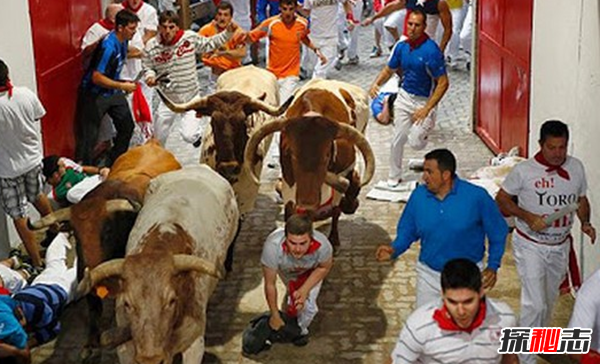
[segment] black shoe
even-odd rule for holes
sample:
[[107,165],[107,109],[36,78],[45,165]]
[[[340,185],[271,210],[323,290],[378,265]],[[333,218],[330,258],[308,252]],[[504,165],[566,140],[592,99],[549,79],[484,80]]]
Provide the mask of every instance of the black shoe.
[[292,341],[292,345],[300,347],[305,346],[309,343],[309,338],[307,333],[306,335],[302,335]]
[[199,137],[196,141],[191,144],[196,148],[199,148],[202,142],[202,137]]

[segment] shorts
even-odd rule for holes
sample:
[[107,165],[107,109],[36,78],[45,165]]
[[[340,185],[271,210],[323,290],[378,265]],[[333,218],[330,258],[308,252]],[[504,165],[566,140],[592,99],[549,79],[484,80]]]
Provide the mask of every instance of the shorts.
[[38,200],[39,195],[41,194],[43,185],[42,176],[42,165],[40,164],[24,174],[13,178],[0,178],[0,192],[3,210],[13,219],[24,218],[27,216],[27,201],[32,203]]

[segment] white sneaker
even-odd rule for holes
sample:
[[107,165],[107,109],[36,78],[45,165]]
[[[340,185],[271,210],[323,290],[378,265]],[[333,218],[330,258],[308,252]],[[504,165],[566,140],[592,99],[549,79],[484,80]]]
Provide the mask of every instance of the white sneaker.
[[407,165],[409,169],[419,171],[423,171],[424,167],[424,160],[420,159],[409,159]]
[[387,182],[387,186],[391,188],[397,187],[400,183],[401,181],[397,179],[388,179]]

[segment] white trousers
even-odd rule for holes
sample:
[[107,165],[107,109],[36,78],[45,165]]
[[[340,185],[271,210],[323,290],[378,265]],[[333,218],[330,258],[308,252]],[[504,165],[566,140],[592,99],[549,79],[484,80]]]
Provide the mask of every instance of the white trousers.
[[[417,278],[416,291],[416,304],[415,308],[421,307],[421,306],[430,302],[438,302],[442,299],[441,276],[441,272],[437,272],[421,262],[419,260],[416,265]],[[476,263],[481,271],[483,269],[483,262]]]
[[94,175],[85,178],[70,189],[69,190],[66,197],[69,202],[73,204],[77,203],[88,193],[100,184],[103,181],[99,175]]
[[[451,57],[455,61],[459,54],[460,40],[460,34],[463,27],[463,23],[465,18],[466,12],[464,7],[463,7],[450,10],[452,18],[452,24],[453,30],[451,38],[446,50],[446,56]],[[465,2],[465,6],[469,6]]]
[[322,64],[314,51],[307,50],[306,56],[308,65],[314,65],[314,69],[312,78],[320,78],[327,79],[329,76],[336,62],[337,50],[337,38],[313,38],[312,41],[315,46],[318,47],[323,54],[327,59],[327,63]]
[[[526,239],[515,232],[512,236],[513,253],[521,284],[521,305],[519,327],[542,327],[549,326],[552,315],[553,306],[559,294],[559,288],[567,272],[569,248],[568,242],[554,246],[538,244]],[[536,360],[536,355],[520,355],[521,363],[535,364]]]
[[418,125],[414,125],[412,121],[412,114],[419,108],[423,107],[427,102],[428,98],[414,95],[408,93],[400,87],[396,101],[399,105],[399,111],[396,112],[394,124],[394,135],[391,143],[390,154],[390,167],[389,178],[398,180],[402,178],[402,163],[404,151],[404,147],[407,142],[415,150],[421,150],[426,147],[428,140],[428,136],[435,126],[436,108]]
[[[386,17],[382,27],[389,28],[396,28],[398,31],[398,35],[402,35],[404,30],[404,26],[406,14],[406,9],[402,9],[394,12],[390,14]],[[384,33],[391,35],[387,30]]]
[[188,143],[192,143],[198,140],[202,135],[206,121],[201,119],[196,118],[195,111],[191,110],[184,113],[175,113],[168,108],[165,104],[161,102],[158,107],[157,114],[154,124],[154,135],[160,142],[162,146],[165,146],[168,137],[176,121],[180,124],[180,133],[184,141]]
[[280,104],[282,104],[293,94],[297,87],[299,82],[299,76],[290,76],[284,78],[278,79],[279,89],[279,96]]
[[470,56],[472,52],[472,38],[473,16],[473,4],[471,3],[468,8],[463,24],[463,26],[460,32],[460,44],[467,55],[467,61],[470,61]]
[[67,265],[67,250],[72,248],[65,233],[59,233],[49,246],[46,252],[46,268],[32,281],[32,286],[38,284],[54,284],[58,285],[68,293],[68,302],[72,301],[77,284],[77,265],[76,261],[70,269]]
[[[308,328],[316,315],[318,311],[317,299],[322,285],[322,280],[310,290],[303,309],[298,313],[298,324],[301,329],[301,334],[304,335],[308,334]],[[294,303],[288,294],[288,305],[292,305]]]
[[[347,29],[346,16],[342,5],[340,4],[338,11],[338,47],[341,49],[347,49],[347,54],[348,58],[354,58],[358,56],[358,42],[360,25],[355,25],[352,31]],[[361,21],[363,8],[363,1],[356,1],[352,7],[353,18],[358,21]]]

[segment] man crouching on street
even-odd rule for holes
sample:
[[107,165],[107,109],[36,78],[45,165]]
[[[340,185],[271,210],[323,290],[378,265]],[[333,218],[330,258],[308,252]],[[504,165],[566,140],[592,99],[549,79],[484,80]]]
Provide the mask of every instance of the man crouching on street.
[[318,307],[316,302],[323,280],[328,274],[333,264],[333,248],[326,236],[319,232],[313,230],[311,219],[307,216],[301,215],[292,215],[286,222],[285,228],[278,228],[268,236],[263,248],[261,260],[265,284],[265,295],[271,314],[269,324],[273,330],[278,330],[284,326],[284,322],[278,310],[278,301],[276,283],[276,278],[278,274],[288,288],[287,309],[287,314],[292,317],[297,317],[302,336],[292,342],[299,347],[308,344],[308,328],[318,311]]

